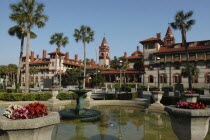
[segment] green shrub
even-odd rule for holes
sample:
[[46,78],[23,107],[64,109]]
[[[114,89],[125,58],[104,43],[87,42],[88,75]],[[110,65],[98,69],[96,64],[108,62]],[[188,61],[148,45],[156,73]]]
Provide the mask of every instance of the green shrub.
[[0,92],[0,100],[3,100],[3,96],[4,92]]
[[77,96],[76,93],[72,92],[62,92],[57,95],[57,99],[62,100],[67,100],[76,99]]
[[105,94],[105,100],[113,100],[117,99],[117,94]]
[[29,86],[29,88],[34,88],[34,84],[32,83],[30,83]]
[[179,102],[181,98],[180,97],[172,96],[163,96],[160,102],[165,105],[176,105],[177,102]]
[[204,89],[206,88],[194,88],[191,90],[196,91],[196,93],[203,95],[204,95]]
[[3,98],[4,101],[22,101],[24,96],[23,93],[4,93],[2,98]]
[[137,98],[138,94],[136,92],[134,93],[129,93],[115,94],[105,94],[105,100],[131,100]]
[[50,92],[46,91],[44,92],[40,92],[34,93],[36,98],[35,99],[39,101],[45,101],[49,100],[52,96],[51,96]]
[[161,90],[168,89],[169,89],[170,92],[174,91],[173,90],[173,86],[165,86],[161,88],[163,89]]
[[4,89],[0,89],[0,92],[6,92],[6,90]]
[[34,101],[36,98],[35,93],[26,93],[25,95],[24,93],[23,101]]

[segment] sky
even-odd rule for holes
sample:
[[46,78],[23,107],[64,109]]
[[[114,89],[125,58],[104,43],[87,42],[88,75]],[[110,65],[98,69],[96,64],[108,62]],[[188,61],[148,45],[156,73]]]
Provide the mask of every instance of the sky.
[[[110,48],[110,54],[111,58],[122,56],[126,51],[129,56],[135,51],[138,45],[142,51],[143,47],[139,42],[140,41],[152,37],[156,37],[156,33],[161,33],[162,40],[164,37],[169,23],[174,21],[175,14],[180,10],[184,10],[184,12],[191,10],[194,12],[192,19],[196,19],[196,23],[191,30],[187,32],[187,41],[210,40],[210,0],[142,0],[37,0],[37,2],[46,4],[44,15],[45,13],[49,18],[45,27],[40,29],[35,27],[31,30],[36,33],[38,37],[35,39],[31,39],[31,50],[42,57],[42,52],[44,48],[48,53],[56,50],[56,45],[49,45],[50,38],[55,32],[62,33],[69,38],[69,44],[67,44],[65,48],[61,48],[61,52],[70,52],[70,58],[73,59],[75,54],[79,54],[79,59],[83,59],[83,44],[75,42],[73,35],[76,28],[79,29],[83,25],[90,26],[95,32],[94,41],[87,44],[87,58],[96,60],[97,55],[96,50],[101,44],[104,35]],[[8,29],[17,24],[9,19],[11,12],[9,5],[18,1],[19,0],[0,0],[0,65],[14,64],[18,64],[18,60],[20,49],[20,40],[15,37],[9,36]],[[172,30],[176,39],[177,43],[181,42],[181,34],[179,30]],[[25,43],[26,45],[26,38]]]

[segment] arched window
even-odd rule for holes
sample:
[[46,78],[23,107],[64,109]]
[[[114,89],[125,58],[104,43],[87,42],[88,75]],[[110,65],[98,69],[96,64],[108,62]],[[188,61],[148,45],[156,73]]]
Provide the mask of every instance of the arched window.
[[42,75],[40,79],[41,79],[41,82],[43,82],[44,77]]
[[154,83],[154,77],[151,75],[149,75],[148,78],[148,83]]
[[181,83],[182,82],[181,75],[182,74],[175,73],[173,76],[173,82],[176,83]]
[[24,77],[22,77],[22,82],[24,82]]
[[35,77],[35,82],[38,83],[38,76]]
[[198,77],[196,76],[192,76],[192,83],[198,83]]
[[167,83],[167,75],[165,74],[160,74],[160,83]]
[[210,83],[210,73],[206,73],[205,76],[205,83]]
[[30,78],[30,82],[33,82],[34,81],[34,77],[32,75]]

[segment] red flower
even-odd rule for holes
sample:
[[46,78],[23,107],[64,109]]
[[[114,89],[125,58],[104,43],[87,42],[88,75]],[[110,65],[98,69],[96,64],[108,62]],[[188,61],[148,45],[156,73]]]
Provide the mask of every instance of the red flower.
[[195,94],[197,92],[193,91],[185,91],[185,94]]
[[51,88],[58,88],[55,86],[51,86]]
[[160,89],[153,89],[153,91],[160,91]]

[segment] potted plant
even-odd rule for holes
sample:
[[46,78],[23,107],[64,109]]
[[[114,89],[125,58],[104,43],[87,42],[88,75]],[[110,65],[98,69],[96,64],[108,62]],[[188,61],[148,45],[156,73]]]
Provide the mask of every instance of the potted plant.
[[185,91],[185,92],[181,94],[181,101],[186,102],[197,102],[197,98],[199,97],[199,93],[198,95],[195,91]]
[[178,139],[183,140],[203,140],[205,137],[208,131],[210,114],[210,109],[206,107],[203,103],[199,102],[185,102],[181,101],[177,103],[176,106],[167,106],[166,105],[165,110],[169,115],[171,119],[171,125],[173,130],[178,138]]
[[44,104],[38,103],[33,103],[26,106],[15,105],[13,104],[8,107],[5,111],[4,114],[0,116],[0,129],[3,133],[4,134],[0,135],[0,139],[15,139],[26,140],[31,139],[29,140],[44,139],[50,139],[52,134],[52,132],[54,125],[60,122],[60,117],[58,113],[59,112],[52,112],[48,113],[47,108]]
[[153,91],[151,91],[153,100],[154,100],[154,103],[149,106],[149,109],[161,110],[165,109],[164,108],[163,104],[160,103],[160,99],[161,100],[163,95],[163,91],[162,91],[159,89],[153,89]]

